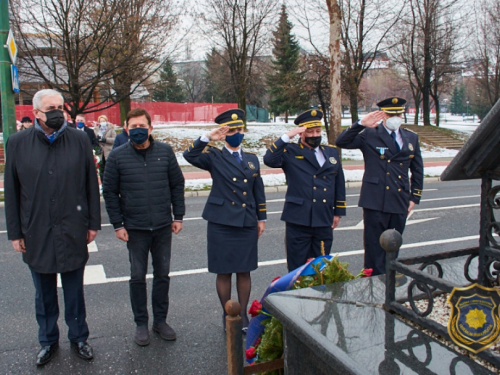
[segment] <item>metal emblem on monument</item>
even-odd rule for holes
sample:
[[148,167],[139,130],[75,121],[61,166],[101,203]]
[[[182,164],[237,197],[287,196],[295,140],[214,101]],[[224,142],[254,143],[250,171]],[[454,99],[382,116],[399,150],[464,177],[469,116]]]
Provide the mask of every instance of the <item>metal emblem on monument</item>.
[[451,307],[451,311],[448,326],[448,332],[452,340],[458,345],[469,350],[475,354],[493,345],[498,339],[500,332],[500,316],[499,318],[500,295],[498,289],[483,287],[477,283],[465,288],[459,288],[455,287],[449,296],[447,301]]

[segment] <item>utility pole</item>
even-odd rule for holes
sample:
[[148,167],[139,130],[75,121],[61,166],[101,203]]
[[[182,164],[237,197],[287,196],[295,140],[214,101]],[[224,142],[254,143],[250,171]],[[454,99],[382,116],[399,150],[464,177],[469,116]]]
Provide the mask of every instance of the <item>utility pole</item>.
[[15,103],[12,85],[11,70],[11,63],[9,53],[6,47],[9,30],[9,0],[0,0],[0,81],[1,103],[2,128],[3,134],[4,150],[9,135],[16,132]]

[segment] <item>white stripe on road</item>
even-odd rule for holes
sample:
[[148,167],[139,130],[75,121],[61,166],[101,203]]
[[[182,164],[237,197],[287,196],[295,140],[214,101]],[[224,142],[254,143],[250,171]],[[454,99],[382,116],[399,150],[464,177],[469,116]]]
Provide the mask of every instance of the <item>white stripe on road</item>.
[[433,208],[419,209],[415,209],[412,211],[417,212],[433,211],[444,210],[454,209],[461,208],[478,207],[480,206],[479,202],[478,204],[460,205],[456,206],[440,207]]
[[[116,282],[124,282],[129,281],[130,277],[129,276],[110,278],[106,277],[104,269],[102,265],[94,265],[90,266],[86,266],[84,284],[89,285],[102,284]],[[470,236],[421,242],[402,245],[401,249],[415,248],[459,242],[475,240],[479,240],[479,235],[473,235],[475,236]],[[170,277],[203,274],[209,273],[207,268],[200,268],[198,269],[194,269],[170,272]],[[286,264],[286,259],[279,259],[275,260],[264,261],[257,263],[260,267],[277,265],[282,264]],[[354,250],[337,253],[331,253],[336,256],[343,257],[363,254],[365,250]],[[149,279],[153,278],[153,274],[149,274],[145,277]]]

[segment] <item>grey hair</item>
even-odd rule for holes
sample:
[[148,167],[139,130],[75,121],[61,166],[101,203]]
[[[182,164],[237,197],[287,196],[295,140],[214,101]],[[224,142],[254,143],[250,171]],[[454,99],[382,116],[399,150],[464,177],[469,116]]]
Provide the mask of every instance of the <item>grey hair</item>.
[[61,93],[53,89],[45,89],[38,91],[34,96],[32,100],[34,109],[41,109],[41,103],[43,98],[49,96],[55,96],[57,95],[61,97],[64,104],[64,98]]

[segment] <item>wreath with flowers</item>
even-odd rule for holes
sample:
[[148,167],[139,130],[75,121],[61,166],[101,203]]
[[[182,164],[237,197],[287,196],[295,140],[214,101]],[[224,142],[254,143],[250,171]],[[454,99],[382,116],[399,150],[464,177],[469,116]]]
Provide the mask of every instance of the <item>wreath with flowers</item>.
[[[275,278],[268,287],[261,300],[254,300],[248,312],[252,318],[248,328],[246,344],[246,358],[249,365],[272,361],[283,357],[283,325],[262,306],[262,302],[269,294],[282,291],[318,286],[338,282],[344,282],[363,277],[370,277],[373,271],[372,269],[363,269],[356,277],[347,269],[348,263],[340,262],[337,256],[323,255],[315,259],[311,258],[301,267],[281,277]],[[264,373],[270,375],[284,375],[284,369]]]

